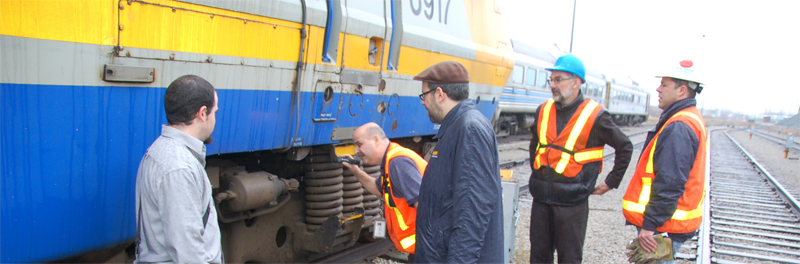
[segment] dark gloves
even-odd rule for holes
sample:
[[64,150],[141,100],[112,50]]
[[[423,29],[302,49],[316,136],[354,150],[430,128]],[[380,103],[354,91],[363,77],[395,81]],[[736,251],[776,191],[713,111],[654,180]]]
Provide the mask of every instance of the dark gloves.
[[655,252],[646,252],[640,245],[638,239],[635,239],[627,246],[628,252],[626,253],[629,258],[629,262],[640,264],[644,263],[651,264],[667,261],[674,260],[673,256],[672,243],[671,239],[660,234],[659,234],[653,237],[657,243],[657,248]]

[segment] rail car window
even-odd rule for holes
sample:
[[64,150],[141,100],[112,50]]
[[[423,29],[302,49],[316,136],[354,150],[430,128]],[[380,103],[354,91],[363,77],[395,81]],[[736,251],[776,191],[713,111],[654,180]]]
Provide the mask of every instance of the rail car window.
[[523,77],[524,73],[523,71],[523,67],[518,65],[515,65],[512,74],[512,82],[515,83],[522,84],[523,82]]
[[536,81],[535,76],[537,76],[536,73],[536,69],[531,68],[527,68],[526,71],[526,77],[527,75],[526,82],[525,80],[526,85],[534,86],[536,85]]
[[540,71],[538,75],[538,79],[537,82],[539,87],[545,87],[547,86],[546,81],[547,81],[549,77],[547,73],[548,72]]

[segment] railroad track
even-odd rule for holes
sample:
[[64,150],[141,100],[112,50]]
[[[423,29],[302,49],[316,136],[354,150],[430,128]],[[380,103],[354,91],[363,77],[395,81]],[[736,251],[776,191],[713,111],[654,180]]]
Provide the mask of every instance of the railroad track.
[[704,221],[696,240],[688,241],[684,244],[683,252],[692,251],[692,254],[678,253],[681,259],[695,260],[699,263],[749,263],[770,261],[780,263],[800,263],[800,208],[797,201],[745,150],[726,131],[724,135],[712,132],[710,158],[707,181],[707,201],[704,205]]
[[312,263],[371,263],[371,260],[377,257],[387,254],[395,248],[394,244],[388,239],[383,239],[370,243],[362,243],[349,248],[316,261]]
[[[763,138],[769,141],[771,141],[783,147],[785,147],[786,142],[787,138],[762,132],[758,130],[754,130],[753,134]],[[793,145],[791,149],[792,153],[800,153],[800,145],[799,147],[796,141],[800,141],[800,136],[798,136],[794,138],[795,142]],[[748,130],[744,130],[742,131],[749,132],[749,130]]]

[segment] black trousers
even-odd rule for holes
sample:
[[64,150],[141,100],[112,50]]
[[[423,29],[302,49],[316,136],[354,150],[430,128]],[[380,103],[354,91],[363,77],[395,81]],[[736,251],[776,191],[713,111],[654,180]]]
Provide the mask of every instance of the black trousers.
[[530,237],[531,246],[530,255],[530,263],[553,263],[554,259],[553,254],[557,250],[559,263],[582,263],[582,253],[585,237],[589,210],[588,203],[588,198],[578,205],[572,206],[568,206],[550,205],[533,201],[531,212]]

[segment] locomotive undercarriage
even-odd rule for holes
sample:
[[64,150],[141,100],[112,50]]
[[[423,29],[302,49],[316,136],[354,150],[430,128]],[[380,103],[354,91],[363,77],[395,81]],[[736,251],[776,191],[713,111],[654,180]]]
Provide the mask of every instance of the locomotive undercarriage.
[[[287,152],[267,151],[214,155],[207,158],[206,168],[212,186],[220,228],[225,261],[229,263],[299,263],[317,260],[353,246],[357,243],[375,242],[373,225],[376,220],[383,220],[382,199],[367,192],[351,172],[343,168],[341,164],[332,162],[336,152],[333,144],[320,146],[295,148]],[[391,140],[420,153],[430,153],[435,145],[430,136],[421,137],[398,138]],[[135,249],[131,242],[126,250],[113,257],[107,263],[133,262]],[[380,165],[364,167],[365,172],[374,177],[380,176]]]
[[[358,241],[372,241],[373,222],[381,217],[381,201],[377,196],[367,193],[352,173],[342,168],[341,164],[332,162],[336,155],[332,145],[304,148],[306,149],[289,153],[260,152],[256,153],[230,154],[219,157],[210,157],[207,168],[213,185],[217,176],[220,184],[214,187],[215,197],[220,200],[217,207],[226,262],[236,263],[251,262],[302,262],[311,261],[352,246]],[[375,177],[380,175],[380,166],[364,167],[366,172]],[[244,182],[248,187],[242,187],[240,182]]]

